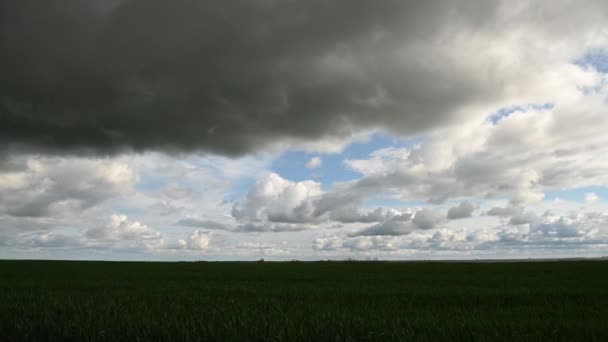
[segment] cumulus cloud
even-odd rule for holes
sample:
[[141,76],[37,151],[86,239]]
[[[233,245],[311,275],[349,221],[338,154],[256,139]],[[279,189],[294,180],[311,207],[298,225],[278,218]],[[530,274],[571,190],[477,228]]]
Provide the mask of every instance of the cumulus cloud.
[[209,233],[198,229],[194,229],[191,233],[186,240],[178,240],[177,244],[179,249],[198,250],[205,250],[209,248],[211,239]]
[[366,213],[360,213],[356,206],[352,205],[339,208],[330,212],[329,218],[333,221],[344,223],[355,223],[359,222],[363,223],[380,222],[385,218],[385,214],[382,208],[378,208],[373,211]]
[[[537,94],[540,80],[548,92],[553,87],[550,70],[558,61],[573,60],[580,51],[603,42],[600,32],[607,26],[605,2],[591,1],[582,6],[575,2],[561,1],[538,5],[523,1],[484,1],[411,4],[392,1],[244,1],[213,3],[190,1],[126,0],[107,5],[107,1],[23,1],[4,2],[0,10],[2,63],[0,89],[0,141],[41,150],[107,152],[129,149],[208,150],[232,155],[254,150],[280,140],[299,142],[348,136],[372,126],[408,134],[459,121],[475,109]],[[145,117],[145,130],[140,126]]]
[[412,219],[412,223],[417,227],[421,229],[429,229],[434,228],[437,224],[443,220],[443,215],[432,209],[424,208],[417,211],[414,215]]
[[417,229],[423,229],[423,230],[435,228],[444,218],[442,214],[432,209],[424,208],[413,212],[415,213],[405,212],[402,213],[395,210],[391,211],[383,222],[374,225],[357,232],[350,234],[350,236],[368,236],[391,235],[393,236],[406,235]]
[[[268,217],[263,214],[253,218],[246,216],[238,216],[237,214],[238,219],[232,218],[219,221],[206,219],[202,219],[191,217],[181,219],[176,223],[181,226],[194,227],[213,230],[222,230],[239,233],[258,232],[295,232],[315,228],[319,228],[319,224],[322,223],[318,218],[310,217],[302,217],[298,220],[276,221],[269,220]],[[237,209],[233,208],[233,216]]]
[[313,157],[307,162],[305,166],[309,169],[313,169],[318,168],[322,165],[322,160],[320,157],[316,156],[314,157]]
[[383,235],[394,236],[405,235],[410,233],[416,229],[415,225],[410,221],[398,221],[390,219],[362,230],[352,234],[349,236],[379,236]]
[[389,251],[393,251],[397,249],[394,243],[394,238],[382,236],[363,236],[346,238],[335,236],[329,236],[327,237],[316,238],[313,242],[313,249],[320,251],[331,251],[344,249],[354,251],[369,251],[374,250]]
[[25,217],[60,216],[67,213],[80,212],[113,197],[130,192],[137,179],[137,175],[128,164],[117,159],[91,158],[74,158],[48,157],[28,155],[13,156],[5,163],[5,167],[0,169],[0,214]]
[[518,214],[522,211],[522,207],[511,206],[508,206],[504,207],[494,207],[487,211],[485,215],[494,216],[506,217],[513,216]]
[[536,221],[530,224],[528,229],[524,229],[520,234],[515,236],[506,234],[508,227],[500,232],[501,241],[522,243],[529,245],[556,245],[599,244],[603,244],[608,236],[608,218],[605,214],[593,213],[574,213],[567,215],[560,215],[548,214],[536,219]]
[[[325,197],[319,183],[312,181],[293,182],[285,179],[276,174],[272,173],[257,181],[241,201],[234,204],[232,211],[232,215],[237,224],[219,225],[205,220],[183,219],[178,223],[185,225],[209,228],[225,229],[242,232],[269,231],[275,232],[298,231],[318,227],[323,224],[338,223],[342,224],[365,223],[377,223],[357,233],[355,235],[400,235],[407,234],[416,229],[431,229],[444,220],[444,215],[432,208],[425,208],[415,211],[385,210],[381,207],[366,213],[362,213],[356,204],[350,201],[345,201],[344,205],[340,205],[340,197],[336,202],[331,198]],[[331,203],[330,210],[324,209],[329,198]],[[339,197],[345,193],[338,193]]]
[[47,232],[42,232],[26,233],[19,236],[18,246],[22,248],[24,247],[37,248],[81,248],[86,246],[86,240],[79,236],[74,236],[72,235],[46,231]]
[[598,201],[599,200],[599,196],[592,192],[585,194],[585,202],[590,203],[594,203]]
[[165,248],[163,234],[138,221],[129,219],[126,215],[111,215],[107,224],[103,225],[94,225],[80,232],[75,232],[59,228],[48,227],[44,230],[37,230],[14,235],[7,238],[13,248],[29,248],[84,249],[133,251],[158,250]]
[[[466,235],[466,240],[473,244],[465,244],[459,248],[476,248],[480,249],[491,248],[498,248],[502,245],[512,248],[531,246],[568,246],[572,249],[578,245],[603,245],[608,237],[608,218],[605,214],[597,213],[577,213],[579,214],[561,215],[547,214],[540,217],[532,216],[524,220],[526,224],[513,226],[511,222],[507,225],[490,228],[482,228]],[[448,246],[449,239],[442,239],[444,245]]]
[[80,233],[57,231],[33,231],[19,234],[2,241],[9,243],[15,248],[24,249],[46,249],[50,248],[59,249],[76,249],[141,252],[145,251],[152,252],[157,252],[181,250],[201,251],[208,250],[211,246],[212,238],[210,233],[199,229],[193,230],[186,238],[167,243],[162,233],[138,221],[129,219],[126,215],[112,215],[106,225],[91,227]]
[[567,251],[576,248],[603,248],[608,237],[608,216],[601,213],[592,212],[588,213],[575,213],[564,215],[557,215],[548,213],[540,217],[533,223],[522,225],[501,224],[496,226],[487,226],[472,228],[456,228],[438,227],[428,230],[417,230],[405,235],[383,236],[364,236],[352,235],[348,236],[332,235],[319,237],[313,240],[313,248],[319,252],[328,251],[342,251],[347,250],[365,252],[369,251],[384,252],[397,252],[403,255],[414,252],[430,252],[453,251],[458,252],[460,257],[474,253],[481,255],[488,253],[496,253],[500,256],[504,256],[514,251],[518,253],[549,253],[545,256],[555,257],[555,250],[563,249]]
[[449,219],[456,219],[467,218],[472,217],[472,213],[476,208],[476,206],[470,202],[466,201],[462,201],[458,206],[452,207],[448,210],[447,217]]
[[115,243],[126,244],[130,246],[134,245],[145,248],[159,248],[164,242],[163,235],[159,232],[138,221],[129,220],[126,215],[112,215],[108,224],[104,226],[89,228],[84,235],[90,242],[103,243]]
[[277,174],[272,173],[267,176],[257,181],[242,201],[234,205],[232,212],[234,218],[243,222],[260,222],[266,220],[270,222],[283,223],[312,223],[319,222],[320,219],[313,215],[314,211],[312,200],[321,194],[321,187],[319,183],[310,180],[299,182],[292,182],[283,178]]
[[266,221],[260,222],[247,222],[239,224],[235,228],[235,232],[241,232],[245,233],[252,232],[294,232],[301,231],[314,228],[318,228],[317,224],[299,223],[281,223]]
[[269,256],[285,255],[292,254],[290,250],[284,248],[284,243],[273,244],[269,244],[249,242],[241,242],[236,245],[235,248],[238,249],[253,252],[259,255],[264,256],[268,255]]
[[[323,210],[328,199],[321,190],[320,184],[313,181],[292,182],[283,178],[276,174],[272,173],[259,179],[240,202],[234,204],[232,211],[233,218],[237,221],[237,225],[230,225],[229,230],[244,232],[265,231],[280,232],[306,230],[327,223],[378,223],[361,231],[356,235],[401,235],[406,234],[416,229],[429,229],[433,228],[444,219],[444,215],[433,209],[425,208],[412,212],[406,211],[402,212],[393,209],[385,211],[382,207],[366,213],[361,213],[356,204],[348,201],[341,205],[332,205],[331,210]],[[226,229],[226,225],[218,226],[205,220],[185,219],[179,222],[183,225],[195,226],[212,228]]]
[[538,217],[534,212],[530,211],[525,211],[521,210],[513,215],[510,219],[509,222],[510,225],[515,225],[528,224],[532,223],[537,222],[539,218]]
[[[601,93],[606,91],[605,75],[592,74],[583,77],[589,77],[597,92],[585,93],[576,82],[563,85],[563,96],[551,106],[527,106],[507,111],[498,119],[487,118],[469,122],[429,134],[421,143],[407,147],[378,150],[365,159],[349,160],[347,164],[362,174],[362,178],[342,184],[326,191],[319,201],[318,212],[324,212],[383,193],[402,200],[425,200],[431,203],[440,203],[449,199],[467,197],[488,198],[509,197],[512,206],[521,206],[542,200],[546,191],[558,191],[589,186],[608,185],[608,163],[595,157],[599,154],[608,152],[603,146],[608,146],[602,130],[608,128],[605,102]],[[584,69],[572,66],[583,74],[588,73]],[[573,138],[578,142],[577,147],[572,146]]]

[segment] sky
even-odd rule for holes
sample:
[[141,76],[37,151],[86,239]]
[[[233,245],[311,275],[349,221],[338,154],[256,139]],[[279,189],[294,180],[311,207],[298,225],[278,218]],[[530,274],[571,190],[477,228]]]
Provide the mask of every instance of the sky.
[[380,259],[395,260],[594,257],[608,256],[608,50],[608,4],[604,1],[468,1],[250,0],[244,1],[148,0],[0,1],[0,236],[0,258],[35,259],[162,260],[258,260]]

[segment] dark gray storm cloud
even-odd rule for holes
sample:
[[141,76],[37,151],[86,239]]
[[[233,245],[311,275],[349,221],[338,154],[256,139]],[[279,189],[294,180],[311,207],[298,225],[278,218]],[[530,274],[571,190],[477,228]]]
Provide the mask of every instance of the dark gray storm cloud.
[[416,132],[450,120],[460,105],[482,102],[498,91],[491,80],[481,82],[464,69],[445,64],[441,53],[434,54],[437,63],[429,64],[427,54],[454,35],[486,29],[495,18],[496,4],[485,1],[471,1],[457,3],[386,1],[263,1],[57,0],[39,1],[0,1],[0,143],[49,151],[115,152],[123,149],[204,150],[227,154],[245,153],[278,140],[307,141],[327,137],[347,136],[361,129],[384,127],[400,133]]

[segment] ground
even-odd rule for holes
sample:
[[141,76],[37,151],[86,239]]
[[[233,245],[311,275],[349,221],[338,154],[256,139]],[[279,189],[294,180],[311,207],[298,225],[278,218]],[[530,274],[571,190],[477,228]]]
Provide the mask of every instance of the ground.
[[190,262],[172,263],[130,262],[23,261],[0,261],[0,331],[4,340],[216,340],[221,341],[296,340],[523,340],[608,341],[608,261],[594,261],[469,263],[415,262]]

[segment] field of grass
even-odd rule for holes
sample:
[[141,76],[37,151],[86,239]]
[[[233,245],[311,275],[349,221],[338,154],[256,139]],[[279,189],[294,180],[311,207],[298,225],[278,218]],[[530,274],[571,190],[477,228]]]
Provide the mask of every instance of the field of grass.
[[300,262],[278,263],[165,263],[34,261],[0,261],[0,341],[25,340],[216,340],[220,341],[297,340],[428,340],[493,340],[608,341],[608,262],[592,261],[500,263]]

